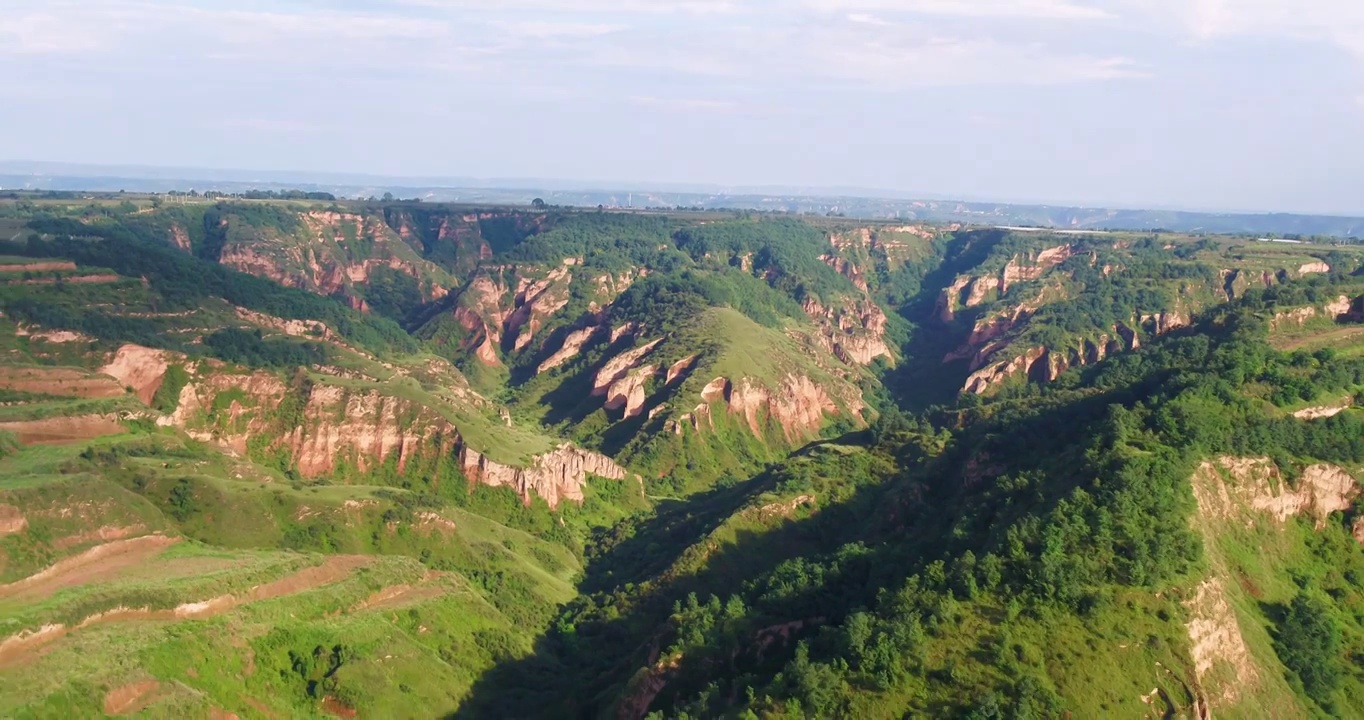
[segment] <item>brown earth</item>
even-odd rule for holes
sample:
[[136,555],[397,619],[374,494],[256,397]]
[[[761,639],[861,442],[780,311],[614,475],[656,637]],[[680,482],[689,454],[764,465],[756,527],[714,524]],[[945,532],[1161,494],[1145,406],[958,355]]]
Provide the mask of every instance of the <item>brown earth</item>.
[[14,391],[70,397],[98,399],[120,397],[125,394],[124,387],[109,377],[93,375],[76,368],[37,368],[5,367],[0,369],[0,388]]
[[149,680],[135,683],[131,683],[109,691],[105,696],[103,702],[103,712],[107,715],[121,715],[134,713],[146,707],[155,697],[155,692],[161,684],[155,680]]
[[42,571],[26,578],[0,587],[0,598],[21,597],[35,600],[49,597],[58,590],[104,580],[117,575],[122,571],[162,552],[178,539],[159,535],[147,535],[140,537],[112,542],[94,547],[76,556],[64,559]]
[[0,273],[44,272],[57,271],[73,271],[78,268],[74,262],[66,261],[61,262],[45,262],[22,264],[0,264]]
[[391,586],[377,591],[364,600],[353,607],[351,612],[386,609],[408,605],[441,596],[445,592],[445,588],[438,584],[431,583],[432,576],[428,575],[421,583],[415,585],[403,584]]
[[27,520],[18,507],[6,504],[0,504],[0,536],[19,533],[24,531],[28,526]]
[[143,403],[150,405],[165,376],[171,357],[169,353],[132,344],[127,344],[119,348],[111,362],[100,369],[100,372],[117,379],[121,385],[131,387]]
[[[318,566],[305,569],[284,578],[254,588],[239,599],[229,594],[201,602],[184,604],[172,610],[118,607],[89,616],[73,627],[57,624],[49,624],[36,631],[22,631],[0,642],[0,667],[9,666],[27,659],[35,652],[66,635],[70,631],[104,623],[137,620],[164,620],[168,621],[210,617],[231,609],[242,602],[254,602],[302,592],[343,579],[355,569],[369,561],[367,556],[331,556]],[[45,574],[59,570],[61,563],[24,581],[0,588],[0,598],[7,597],[6,590],[26,583],[35,578],[44,577],[44,582],[80,577],[79,582],[67,582],[56,587],[40,586],[48,595],[58,587],[67,587],[106,577],[129,565],[129,552],[113,554],[120,560],[115,567],[103,566],[89,575],[81,575],[76,566],[62,568],[54,576]],[[83,559],[89,564],[91,551],[75,559]],[[134,541],[109,544],[123,546]],[[139,555],[134,562],[147,558]],[[137,540],[161,537],[149,536]],[[108,552],[100,557],[109,558]]]
[[14,421],[0,423],[0,430],[11,432],[17,436],[19,443],[27,445],[55,445],[68,444],[124,432],[123,426],[114,415],[85,415],[81,416],[55,417],[29,421]]
[[321,565],[304,569],[285,577],[253,588],[242,596],[224,595],[199,602],[183,604],[174,609],[174,617],[181,619],[212,617],[242,604],[266,600],[307,591],[322,586],[337,582],[347,577],[356,569],[369,562],[370,558],[363,556],[338,556],[329,556]]
[[356,710],[345,705],[338,700],[330,696],[326,696],[322,702],[322,711],[336,717],[348,719],[356,718],[358,714]]
[[[111,283],[122,281],[124,277],[114,274],[98,274],[91,275],[64,277],[59,282],[75,284],[88,284]],[[42,278],[26,280],[11,280],[3,284],[12,285],[49,285],[56,284],[59,280],[55,278]]]

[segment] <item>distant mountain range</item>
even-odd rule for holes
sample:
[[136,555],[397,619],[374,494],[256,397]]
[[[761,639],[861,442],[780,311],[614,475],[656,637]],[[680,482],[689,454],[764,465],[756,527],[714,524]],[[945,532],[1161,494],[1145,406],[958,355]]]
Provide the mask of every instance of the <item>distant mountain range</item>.
[[1295,213],[1227,213],[1156,209],[1127,209],[959,200],[937,197],[906,198],[892,191],[861,188],[746,187],[721,188],[692,184],[664,183],[635,187],[620,182],[617,187],[600,187],[601,183],[533,178],[391,177],[352,173],[320,173],[94,165],[23,161],[0,161],[0,189],[22,189],[155,192],[200,190],[230,192],[295,189],[324,192],[347,198],[379,197],[385,193],[432,202],[521,205],[540,197],[550,204],[583,207],[721,209],[749,209],[762,211],[844,215],[859,218],[1089,230],[1102,229],[1315,236],[1357,237],[1364,233],[1364,218]]

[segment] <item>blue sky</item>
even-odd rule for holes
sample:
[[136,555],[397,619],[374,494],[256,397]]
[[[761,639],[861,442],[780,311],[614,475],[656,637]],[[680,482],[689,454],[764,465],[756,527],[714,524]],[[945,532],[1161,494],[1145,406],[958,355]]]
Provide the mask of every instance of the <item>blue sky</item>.
[[1364,213],[1364,2],[1349,0],[549,0],[196,0],[0,0],[0,159],[450,176],[572,178],[603,184],[673,182],[743,185],[858,186],[964,198],[1220,209]]

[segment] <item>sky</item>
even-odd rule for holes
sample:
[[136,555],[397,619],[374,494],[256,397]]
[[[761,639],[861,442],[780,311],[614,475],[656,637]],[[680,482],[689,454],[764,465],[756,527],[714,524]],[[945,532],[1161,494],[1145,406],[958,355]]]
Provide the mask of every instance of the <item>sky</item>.
[[0,0],[0,159],[399,175],[580,179],[589,185],[700,183],[722,188],[761,185],[876,188],[937,197],[1139,207],[1364,214],[1364,2],[1355,0],[436,0]]

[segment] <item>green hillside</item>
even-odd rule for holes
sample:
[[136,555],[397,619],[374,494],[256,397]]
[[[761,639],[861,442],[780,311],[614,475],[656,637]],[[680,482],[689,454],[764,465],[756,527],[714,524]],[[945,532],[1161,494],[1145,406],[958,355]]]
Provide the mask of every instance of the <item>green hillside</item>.
[[721,213],[703,216],[460,207],[418,203],[139,199],[0,206],[16,237],[0,248],[0,569],[0,716],[751,718],[1350,717],[1364,715],[1364,506],[1358,480],[1364,470],[1364,285],[1355,248],[1163,233],[1070,235]]

